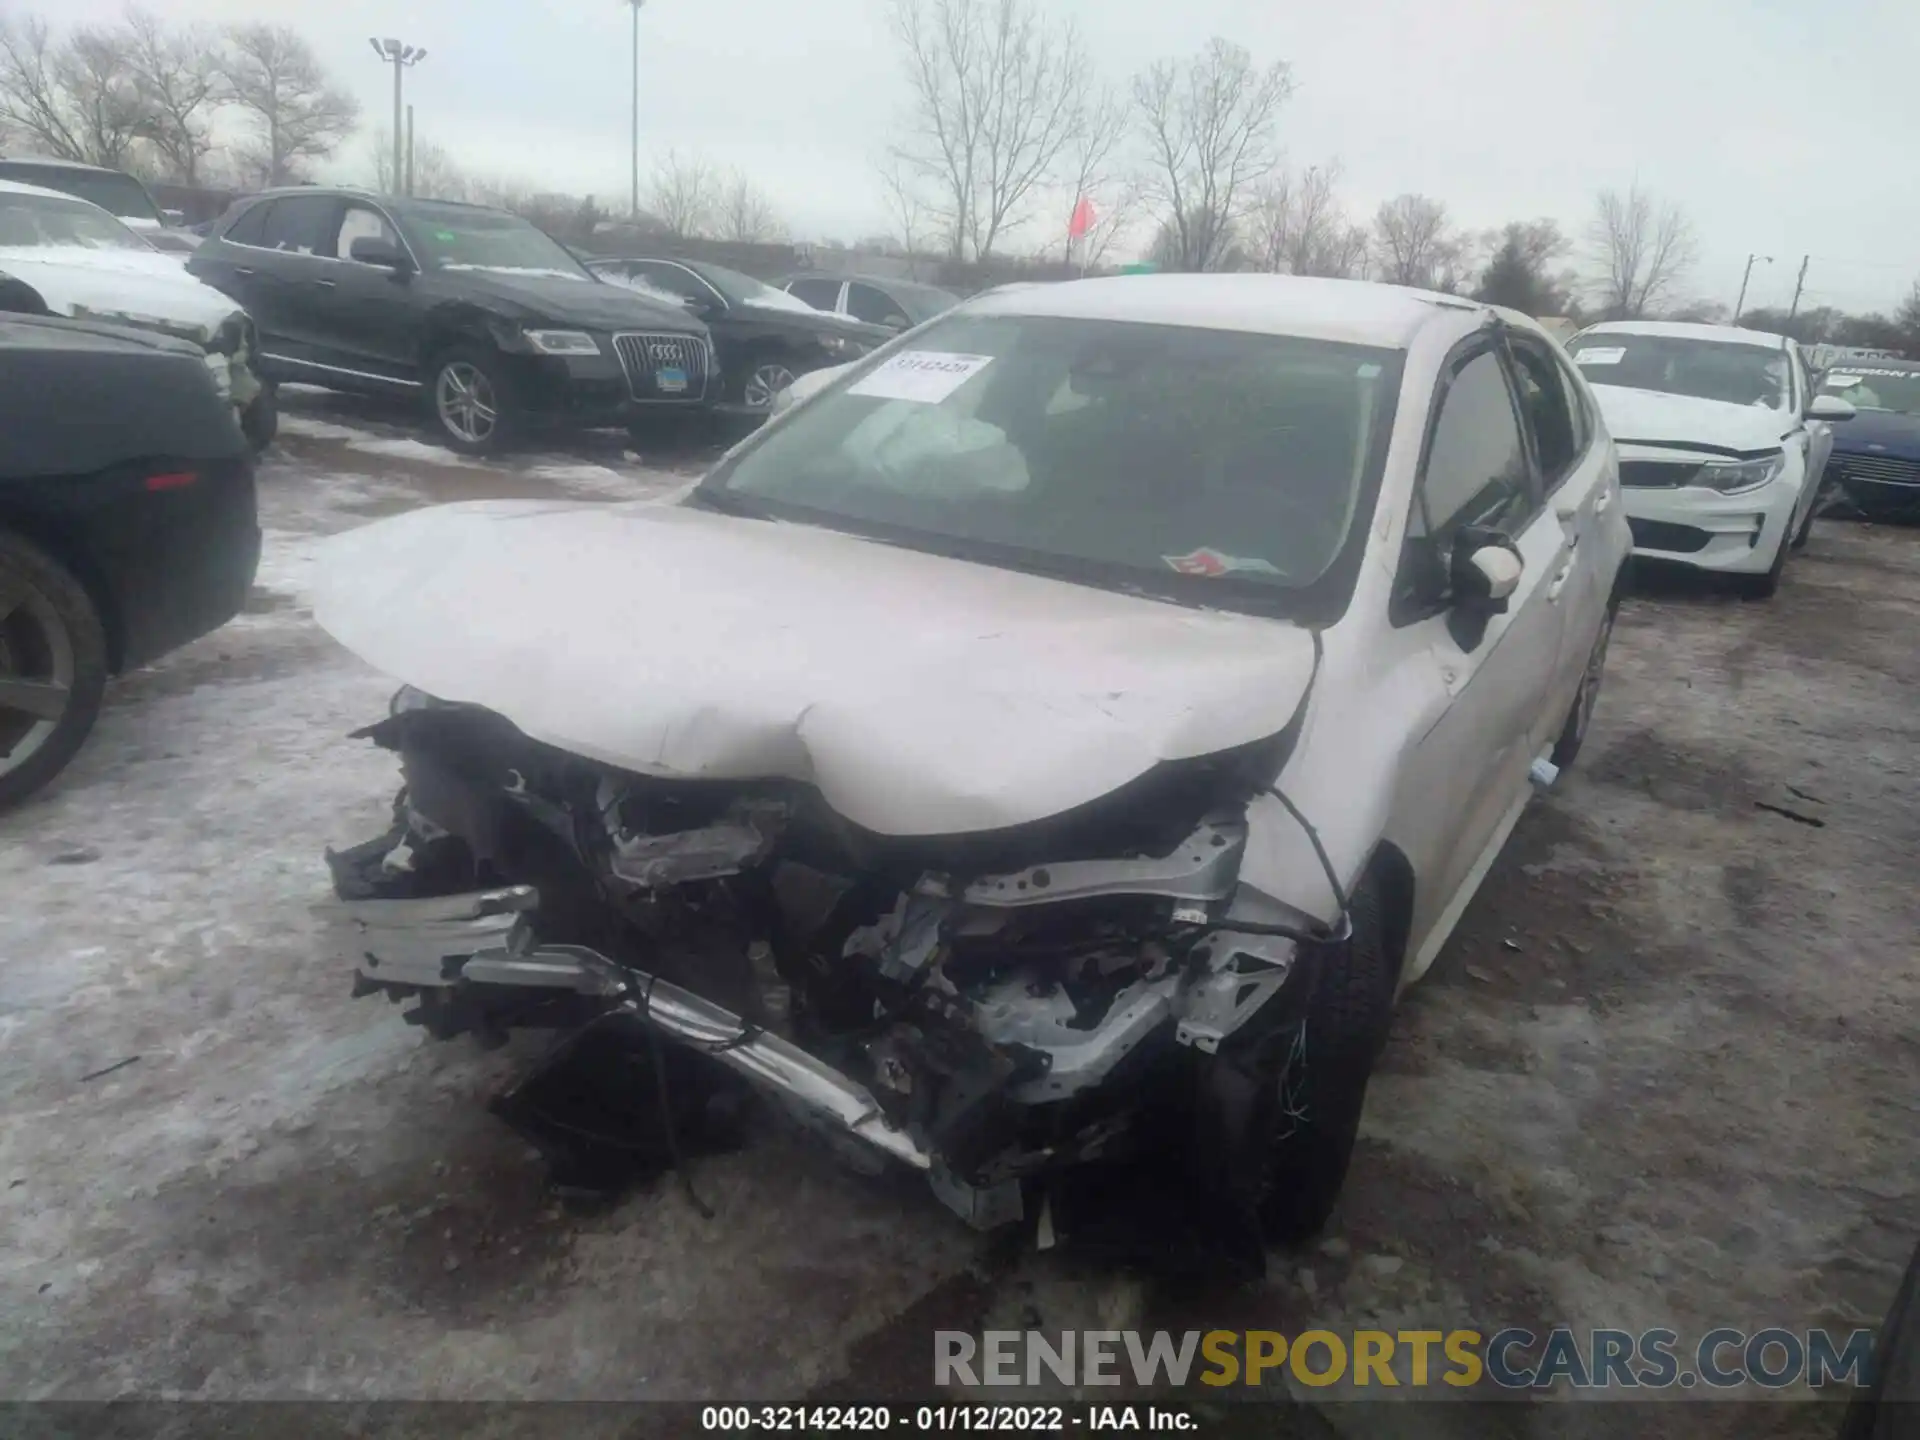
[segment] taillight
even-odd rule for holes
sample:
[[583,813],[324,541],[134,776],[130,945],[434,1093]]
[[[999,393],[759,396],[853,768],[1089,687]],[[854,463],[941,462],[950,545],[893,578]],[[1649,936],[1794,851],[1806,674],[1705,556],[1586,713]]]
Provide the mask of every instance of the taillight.
[[144,488],[149,491],[163,491],[174,490],[191,486],[197,482],[199,478],[195,472],[182,471],[151,474],[144,481]]

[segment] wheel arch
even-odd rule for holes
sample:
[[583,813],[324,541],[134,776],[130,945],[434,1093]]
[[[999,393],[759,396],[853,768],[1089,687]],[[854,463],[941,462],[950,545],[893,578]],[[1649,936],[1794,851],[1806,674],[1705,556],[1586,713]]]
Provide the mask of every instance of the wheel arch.
[[1384,945],[1396,989],[1405,970],[1416,892],[1417,879],[1411,863],[1403,851],[1390,840],[1382,840],[1373,853],[1362,875],[1361,883],[1373,886],[1380,897],[1385,921]]
[[89,596],[99,616],[107,645],[108,672],[117,676],[123,669],[126,650],[126,626],[117,596],[106,575],[77,529],[57,524],[43,516],[0,507],[0,528],[17,534],[43,550],[73,575]]
[[501,349],[496,332],[497,328],[508,323],[504,318],[469,302],[460,302],[443,306],[429,313],[422,329],[418,357],[423,383],[430,383],[432,378],[427,371],[433,360],[450,347],[469,343],[494,351]]

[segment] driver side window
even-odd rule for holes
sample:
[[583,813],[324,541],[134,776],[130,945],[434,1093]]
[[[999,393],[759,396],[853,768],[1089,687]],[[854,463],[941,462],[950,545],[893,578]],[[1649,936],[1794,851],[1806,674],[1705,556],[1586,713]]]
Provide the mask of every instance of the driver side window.
[[1445,595],[1452,561],[1453,538],[1464,525],[1486,526],[1516,537],[1536,507],[1533,483],[1511,389],[1497,350],[1490,346],[1455,364],[1442,384],[1424,464],[1417,486],[1395,599],[1397,606],[1414,605]]

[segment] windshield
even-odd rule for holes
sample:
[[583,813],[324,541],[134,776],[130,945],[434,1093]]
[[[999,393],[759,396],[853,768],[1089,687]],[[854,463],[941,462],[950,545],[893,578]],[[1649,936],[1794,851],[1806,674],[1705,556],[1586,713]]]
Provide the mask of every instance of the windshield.
[[1792,408],[1787,356],[1783,350],[1759,345],[1684,337],[1601,331],[1576,336],[1567,346],[1589,383],[1659,392],[1744,405],[1757,405],[1783,411]]
[[1920,371],[1866,366],[1852,366],[1841,362],[1828,372],[1821,384],[1820,393],[1840,397],[1860,409],[1920,415]]
[[54,190],[79,197],[118,217],[156,224],[161,223],[161,216],[145,188],[133,177],[115,172],[0,162],[0,178]]
[[711,264],[702,264],[697,272],[720,292],[729,303],[796,312],[817,319],[821,313],[812,306],[785,291],[777,289],[741,272]]
[[97,207],[75,199],[0,191],[0,247],[31,248],[61,246],[103,250],[127,250],[152,251],[150,246],[126,226]]
[[718,509],[813,521],[925,549],[1234,608],[1289,609],[1286,598],[1327,576],[1372,491],[1397,392],[1399,352],[1292,337],[1095,320],[956,315],[932,322],[913,344],[859,365],[709,476],[695,496]]
[[418,205],[407,213],[409,237],[423,254],[426,264],[446,271],[481,270],[572,279],[592,283],[592,277],[564,247],[528,221],[510,214],[465,208]]

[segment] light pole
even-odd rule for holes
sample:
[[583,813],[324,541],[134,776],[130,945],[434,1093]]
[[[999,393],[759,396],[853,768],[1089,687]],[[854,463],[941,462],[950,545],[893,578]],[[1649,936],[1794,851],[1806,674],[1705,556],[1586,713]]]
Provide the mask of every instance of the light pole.
[[632,9],[632,101],[631,124],[631,218],[637,221],[640,211],[639,117],[640,35],[640,12],[645,0],[622,0]]
[[1756,260],[1773,263],[1773,257],[1750,254],[1747,260],[1740,289],[1731,323],[1737,325],[1744,306],[1744,299],[1752,269]]
[[405,136],[403,130],[403,70],[426,59],[427,49],[413,47],[393,38],[370,38],[370,43],[381,60],[392,65],[394,73],[393,128],[393,163],[390,182],[394,193],[405,193]]

